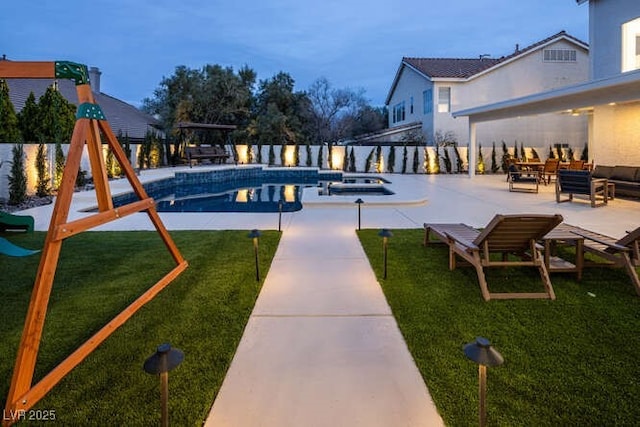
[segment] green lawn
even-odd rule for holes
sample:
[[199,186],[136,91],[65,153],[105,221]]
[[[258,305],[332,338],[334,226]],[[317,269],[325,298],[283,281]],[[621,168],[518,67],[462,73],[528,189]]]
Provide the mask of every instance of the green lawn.
[[[422,247],[423,230],[394,230],[394,236],[389,240],[388,279],[382,280],[382,246],[376,230],[362,230],[359,235],[405,339],[436,404],[446,423],[452,426],[477,425],[478,407],[477,366],[463,355],[462,346],[480,336],[487,337],[506,359],[503,366],[488,369],[488,425],[515,426],[587,426],[638,425],[640,410],[637,400],[640,395],[640,302],[625,272],[619,269],[587,269],[581,282],[577,282],[572,275],[551,275],[558,300],[494,300],[485,303],[481,296],[475,271],[469,267],[448,271],[448,252],[445,246]],[[543,290],[538,273],[531,268],[514,269],[490,269],[487,278],[491,290],[529,289],[533,291]]]
[[[262,284],[256,282],[252,242],[244,231],[181,231],[170,233],[190,266],[184,273],[137,313],[56,386],[35,408],[55,410],[57,421],[64,425],[158,425],[160,421],[159,378],[141,370],[145,359],[154,353],[159,343],[168,342],[185,352],[184,362],[169,374],[171,424],[184,425],[202,425],[230,363]],[[156,232],[88,232],[65,240],[49,305],[35,377],[40,378],[175,265]],[[0,315],[0,401],[5,402],[22,329],[39,260],[39,254],[25,258],[0,257],[0,296],[2,303]],[[267,231],[260,239],[261,277],[265,277],[279,241],[280,233]],[[45,233],[36,233],[32,235],[18,234],[7,237],[13,242],[29,248],[41,248]]]

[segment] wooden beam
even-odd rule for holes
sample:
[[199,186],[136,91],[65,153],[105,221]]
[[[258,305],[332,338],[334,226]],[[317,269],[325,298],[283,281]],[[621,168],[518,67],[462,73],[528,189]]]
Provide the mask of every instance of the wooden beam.
[[55,78],[55,62],[51,61],[43,62],[27,62],[3,60],[0,63],[0,78],[43,78],[51,79]]
[[62,224],[57,227],[54,233],[53,240],[62,240],[85,231],[131,214],[140,212],[151,208],[155,206],[155,201],[151,198],[147,198],[118,208],[92,215],[88,217]]
[[181,273],[187,268],[188,264],[185,260],[184,262],[178,265],[159,281],[144,293],[103,327],[50,372],[40,381],[34,386],[11,403],[11,413],[17,413],[28,410],[36,403],[76,366],[80,363],[103,342],[139,310],[143,306],[152,299],[169,284]]

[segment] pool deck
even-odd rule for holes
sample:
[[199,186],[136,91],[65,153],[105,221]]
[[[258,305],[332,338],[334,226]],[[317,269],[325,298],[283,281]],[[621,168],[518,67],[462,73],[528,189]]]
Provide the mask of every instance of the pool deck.
[[[305,189],[302,211],[283,214],[283,236],[230,368],[205,424],[209,426],[337,426],[444,425],[408,350],[354,230],[357,226],[356,196],[336,196],[318,200],[317,190]],[[607,207],[593,208],[585,201],[556,204],[553,186],[541,186],[539,194],[509,193],[504,175],[469,177],[461,175],[384,175],[392,183],[387,186],[397,194],[393,196],[362,196],[362,228],[421,228],[424,222],[463,222],[481,228],[497,213],[561,213],[567,222],[616,237],[637,226],[640,202],[622,199],[611,200]],[[179,214],[163,213],[161,217],[168,230],[201,229],[277,229],[278,214],[240,213]],[[98,228],[102,230],[153,230],[146,214],[136,214]],[[75,193],[70,220],[86,215],[77,211],[96,203],[92,192]],[[52,205],[21,212],[35,216],[37,230],[47,230]],[[141,181],[157,179],[179,168],[142,172]],[[114,194],[126,190],[126,180],[111,182]]]

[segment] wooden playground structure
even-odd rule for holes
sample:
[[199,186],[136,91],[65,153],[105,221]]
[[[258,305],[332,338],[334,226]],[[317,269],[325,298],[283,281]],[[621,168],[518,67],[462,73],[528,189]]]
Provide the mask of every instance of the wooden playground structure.
[[[69,79],[75,82],[79,102],[74,129],[61,182],[44,245],[19,346],[2,422],[3,427],[14,424],[64,377],[139,309],[153,298],[187,268],[188,264],[176,246],[157,213],[154,200],[147,195],[129,161],[106,120],[100,106],[96,104],[89,84],[87,65],[64,61],[37,62],[0,61],[0,78],[16,78]],[[49,300],[61,250],[64,239],[128,215],[143,211],[147,213],[176,264],[174,268],[158,281],[35,384],[32,382]],[[86,143],[98,205],[98,212],[78,220],[67,221],[81,158]],[[114,208],[108,181],[106,166],[103,156],[101,134],[119,163],[139,200],[118,208]]]

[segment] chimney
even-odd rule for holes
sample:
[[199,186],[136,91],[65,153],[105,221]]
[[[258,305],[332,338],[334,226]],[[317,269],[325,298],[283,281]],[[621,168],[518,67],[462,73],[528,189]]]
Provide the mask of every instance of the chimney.
[[519,44],[516,44],[515,47],[515,53],[518,53],[519,51]]
[[92,92],[100,94],[100,77],[102,73],[101,72],[98,67],[90,67],[89,70],[89,76],[90,84]]

